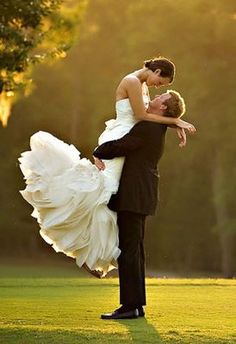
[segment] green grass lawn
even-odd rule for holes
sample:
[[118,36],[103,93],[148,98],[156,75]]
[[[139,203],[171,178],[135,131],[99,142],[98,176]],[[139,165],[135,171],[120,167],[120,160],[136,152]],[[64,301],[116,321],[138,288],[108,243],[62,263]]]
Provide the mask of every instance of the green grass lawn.
[[162,279],[152,278],[147,279],[147,298],[146,317],[133,320],[113,321],[100,320],[100,313],[114,310],[118,305],[118,278],[110,278],[97,280],[76,270],[71,271],[64,268],[42,266],[20,267],[0,266],[0,343],[7,344],[31,344],[35,343],[44,344],[55,343],[60,344],[109,343],[113,344],[140,343],[186,343],[190,344],[211,343],[236,343],[236,280],[210,279]]

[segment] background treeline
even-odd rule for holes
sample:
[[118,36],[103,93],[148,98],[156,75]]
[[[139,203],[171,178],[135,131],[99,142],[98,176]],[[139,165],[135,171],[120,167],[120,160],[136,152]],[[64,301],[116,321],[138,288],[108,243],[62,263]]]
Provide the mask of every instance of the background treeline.
[[[120,79],[126,74],[141,67],[144,60],[160,54],[171,58],[177,66],[176,80],[171,88],[178,90],[186,100],[187,107],[186,120],[194,123],[198,130],[197,134],[189,139],[187,147],[181,150],[178,146],[178,139],[173,129],[168,130],[165,153],[160,166],[161,174],[161,201],[157,217],[149,219],[146,240],[148,266],[152,268],[179,272],[204,271],[218,273],[223,272],[227,278],[235,274],[236,252],[236,216],[235,211],[236,183],[235,146],[236,108],[235,85],[236,66],[235,62],[236,44],[236,4],[234,0],[221,1],[155,0],[90,0],[82,23],[79,42],[70,52],[68,58],[51,66],[39,66],[34,74],[36,88],[33,94],[15,105],[7,128],[0,128],[1,195],[0,238],[2,256],[27,257],[44,255],[53,256],[52,249],[43,243],[38,233],[38,226],[29,215],[31,210],[18,193],[24,186],[16,158],[29,147],[29,136],[39,130],[46,130],[66,141],[74,143],[84,155],[91,158],[91,153],[97,144],[97,137],[104,127],[104,121],[115,116],[114,102],[115,90]],[[165,91],[164,87],[158,93]]]

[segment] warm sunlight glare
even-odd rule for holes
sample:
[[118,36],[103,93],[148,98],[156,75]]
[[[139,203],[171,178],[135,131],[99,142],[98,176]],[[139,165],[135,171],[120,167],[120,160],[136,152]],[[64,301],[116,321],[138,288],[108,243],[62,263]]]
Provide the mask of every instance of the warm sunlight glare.
[[0,120],[2,123],[3,127],[6,127],[7,125],[8,119],[10,115],[11,112],[12,98],[14,96],[14,92],[10,91],[11,92],[4,92],[1,94],[0,95]]

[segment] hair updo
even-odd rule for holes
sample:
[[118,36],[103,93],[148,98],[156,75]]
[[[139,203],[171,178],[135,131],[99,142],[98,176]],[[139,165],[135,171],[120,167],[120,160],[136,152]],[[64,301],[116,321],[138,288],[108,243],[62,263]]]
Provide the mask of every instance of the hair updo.
[[171,80],[169,81],[172,82],[174,78],[175,72],[175,65],[168,59],[160,56],[149,60],[144,61],[144,66],[154,72],[158,69],[160,69],[160,76],[163,77],[167,77]]

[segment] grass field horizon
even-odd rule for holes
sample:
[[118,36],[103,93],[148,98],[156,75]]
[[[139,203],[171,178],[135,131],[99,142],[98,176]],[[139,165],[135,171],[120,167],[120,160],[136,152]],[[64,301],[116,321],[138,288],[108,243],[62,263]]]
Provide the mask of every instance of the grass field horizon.
[[209,343],[220,344],[236,343],[235,321],[236,317],[236,301],[235,294],[236,280],[196,278],[192,279],[182,278],[147,278],[147,298],[146,317],[133,320],[113,321],[105,321],[100,319],[100,313],[111,311],[118,306],[118,278],[107,278],[98,280],[80,271],[57,266],[36,265],[32,264],[28,266],[5,264],[0,266],[0,297],[1,301],[0,314],[0,343],[9,344],[32,344],[37,343],[44,344],[64,343],[62,344],[107,343],[117,344],[122,343],[183,343],[194,344]]

